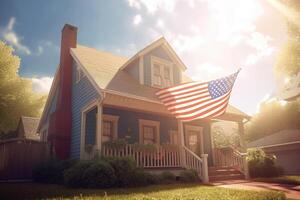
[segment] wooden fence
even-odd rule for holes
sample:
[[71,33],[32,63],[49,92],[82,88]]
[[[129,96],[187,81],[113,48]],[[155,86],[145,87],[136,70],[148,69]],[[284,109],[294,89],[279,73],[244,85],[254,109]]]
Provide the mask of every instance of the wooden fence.
[[36,141],[21,139],[14,139],[12,140],[4,141],[0,142],[0,180],[24,179],[28,179],[32,178],[32,171],[35,166],[48,158],[49,153],[49,149],[48,145],[44,142],[40,142]]

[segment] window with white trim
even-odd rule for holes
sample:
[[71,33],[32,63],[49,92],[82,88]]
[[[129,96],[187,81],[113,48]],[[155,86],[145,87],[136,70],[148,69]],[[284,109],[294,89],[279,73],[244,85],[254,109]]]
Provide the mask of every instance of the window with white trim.
[[152,77],[152,86],[161,88],[168,87],[173,85],[173,64],[170,62],[166,60],[156,57],[152,56],[151,59]]
[[118,128],[118,122],[119,116],[109,115],[105,114],[103,115],[102,124],[102,142],[111,141],[117,138]]
[[160,142],[160,141],[159,122],[157,121],[146,120],[140,119],[139,122],[139,140],[141,144],[159,144]]
[[178,137],[178,131],[176,130],[170,130],[169,133],[170,140],[170,144],[174,144],[175,145],[179,144]]

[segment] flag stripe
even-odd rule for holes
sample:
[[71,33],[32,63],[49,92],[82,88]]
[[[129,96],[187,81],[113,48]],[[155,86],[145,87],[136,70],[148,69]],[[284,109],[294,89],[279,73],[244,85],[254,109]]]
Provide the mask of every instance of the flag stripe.
[[187,83],[180,85],[175,86],[160,90],[156,94],[169,111],[177,118],[184,121],[188,121],[196,119],[212,118],[223,114],[226,110],[230,96],[232,88],[236,78],[239,71],[235,73],[226,77],[202,83],[197,82]]

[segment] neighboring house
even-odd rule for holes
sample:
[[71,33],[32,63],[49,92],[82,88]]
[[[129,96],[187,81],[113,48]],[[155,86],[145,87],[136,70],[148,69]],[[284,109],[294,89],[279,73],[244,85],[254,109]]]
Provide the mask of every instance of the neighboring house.
[[[197,120],[182,124],[168,111],[155,95],[156,91],[162,88],[191,81],[185,74],[186,67],[176,53],[164,38],[158,39],[138,52],[130,58],[125,57],[83,46],[77,44],[77,28],[70,25],[65,25],[62,32],[60,64],[55,76],[47,102],[42,115],[38,130],[44,140],[48,140],[53,148],[53,152],[61,159],[71,158],[89,159],[98,154],[116,156],[134,156],[139,165],[145,167],[181,167],[194,168],[198,170],[207,170],[207,166],[213,166],[211,132],[210,134],[211,124],[217,120]],[[229,104],[225,114],[217,119],[238,122],[240,129],[243,134],[243,122],[248,116]],[[150,144],[159,147],[163,144],[172,144],[177,147],[170,152],[160,148],[153,154],[140,154],[133,150],[136,143],[141,145]],[[118,152],[114,149],[109,149],[108,142],[118,139],[125,139],[129,144]]]
[[284,168],[284,173],[288,175],[296,175],[294,174],[300,175],[300,129],[296,130],[283,130],[273,134],[249,143],[247,145],[248,148],[262,148],[266,153],[275,155],[277,159],[276,160],[276,164]]
[[40,135],[37,131],[38,126],[40,119],[38,118],[23,116],[21,116],[21,117],[18,124],[16,132],[16,137],[20,139],[24,139],[35,140],[39,141],[40,139]]

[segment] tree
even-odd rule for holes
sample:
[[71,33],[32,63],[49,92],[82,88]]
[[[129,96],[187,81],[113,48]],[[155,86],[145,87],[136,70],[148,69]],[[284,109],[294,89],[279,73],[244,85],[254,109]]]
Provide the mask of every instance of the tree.
[[283,5],[287,8],[288,12],[289,13],[285,13],[286,22],[287,26],[288,39],[281,49],[278,56],[276,63],[274,67],[275,71],[277,75],[281,75],[292,76],[297,74],[300,70],[300,1],[298,0],[283,0]]
[[20,58],[13,54],[13,49],[5,44],[3,41],[0,41],[0,133],[8,132],[15,129],[19,119],[23,115],[35,117],[41,116],[40,115],[45,102],[46,97],[36,93],[32,91],[32,84],[30,79],[23,78],[18,75],[18,71],[20,66]]

